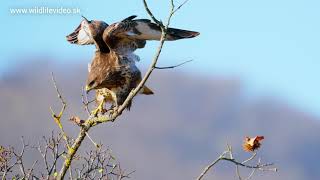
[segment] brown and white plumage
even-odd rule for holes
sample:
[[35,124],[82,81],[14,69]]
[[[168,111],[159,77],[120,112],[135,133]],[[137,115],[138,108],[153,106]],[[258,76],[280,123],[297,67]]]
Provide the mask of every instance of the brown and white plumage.
[[[146,40],[160,40],[161,36],[161,28],[156,24],[147,19],[134,19],[138,16],[133,15],[119,22],[109,25],[103,21],[99,21],[95,20],[89,21],[85,18],[74,32],[67,36],[67,40],[71,43],[81,45],[91,44],[95,44],[99,51],[99,47],[106,46],[116,51],[122,53],[134,52],[137,48],[144,48],[146,44]],[[166,40],[170,41],[188,38],[192,38],[197,36],[201,33],[192,31],[173,28],[168,28]]]
[[[107,94],[107,101],[111,94],[111,97],[116,107],[122,104],[132,89],[136,87],[141,80],[141,71],[136,67],[135,62],[139,60],[138,56],[133,53],[136,49],[145,47],[146,41],[149,40],[160,40],[161,36],[161,30],[159,26],[146,19],[135,19],[137,16],[131,16],[121,21],[110,25],[108,25],[102,21],[89,21],[85,18],[76,30],[67,37],[67,40],[71,43],[80,45],[91,44],[95,44],[97,50],[91,63],[87,81],[86,89],[89,91],[93,89],[99,90],[97,93]],[[169,28],[167,33],[166,40],[175,40],[195,37],[199,35],[198,32]],[[148,87],[147,89],[152,92]],[[154,94],[149,92],[148,94]],[[108,88],[105,90],[101,89]]]
[[[125,99],[132,89],[136,87],[139,79],[141,79],[141,74],[139,70],[135,65],[133,58],[138,59],[136,55],[121,53],[109,48],[108,44],[103,41],[103,34],[105,30],[108,26],[105,22],[101,21],[89,21],[85,18],[76,29],[74,32],[67,36],[67,40],[71,43],[81,45],[92,44],[96,45],[97,50],[91,63],[87,81],[87,90],[108,88],[108,94],[103,96],[107,101],[112,102],[115,106],[121,105]],[[101,94],[101,90],[100,92],[96,92],[96,94]],[[110,101],[110,94],[112,100]]]
[[103,21],[93,20],[90,21],[83,17],[83,19],[78,27],[70,34],[66,37],[68,42],[72,44],[83,45],[95,45],[97,50],[102,52],[107,53],[110,51],[108,47],[105,43],[102,38],[104,31],[108,26],[108,24]]
[[[114,104],[116,107],[122,104],[132,89],[133,89],[137,86],[139,81],[141,78],[141,74],[139,70],[135,65],[135,62],[131,60],[124,56],[119,56],[116,52],[112,51],[109,53],[103,53],[96,51],[94,59],[91,64],[91,69],[88,76],[87,83],[87,90],[89,91],[92,89],[100,89],[107,88],[109,91],[113,100]],[[130,106],[127,107],[130,108]]]
[[[143,48],[146,44],[146,40],[160,40],[162,32],[160,27],[156,24],[147,19],[139,19],[135,20],[136,16],[131,16],[121,21],[113,24],[112,24],[106,28],[103,34],[103,40],[107,43],[109,47],[117,51],[124,51],[126,50],[132,52],[139,48]],[[198,32],[179,29],[173,28],[168,28],[167,37],[166,35],[166,40],[170,41],[188,38],[192,38],[198,36],[199,34]]]
[[[141,74],[137,67],[135,66],[134,61],[129,60],[125,57],[120,57],[112,51],[109,53],[102,53],[96,52],[93,62],[88,66],[89,73],[87,83],[89,87],[96,90],[96,101],[99,105],[102,101],[109,102],[116,106],[121,105],[132,89],[136,87],[140,83],[141,79]],[[145,86],[140,90],[139,94],[149,95],[154,94],[152,90]],[[128,107],[130,110],[131,102]]]
[[[115,105],[114,99],[112,97],[112,93],[109,89],[105,88],[101,88],[103,89],[97,89],[96,91],[95,100],[97,105],[98,105],[104,102],[106,103],[110,102],[109,103],[113,105],[114,103]],[[153,91],[146,86],[145,86],[140,90],[139,94],[148,95],[150,95],[154,94]],[[136,83],[140,83],[140,81],[139,81]]]

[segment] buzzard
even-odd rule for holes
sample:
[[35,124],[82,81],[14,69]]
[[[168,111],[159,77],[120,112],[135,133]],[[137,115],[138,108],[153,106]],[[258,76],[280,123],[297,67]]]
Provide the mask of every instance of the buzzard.
[[[94,89],[97,90],[97,97],[102,97],[98,94],[103,94],[101,102],[100,107],[103,106],[103,101],[111,101],[116,108],[124,102],[130,92],[138,85],[141,80],[141,71],[135,66],[135,61],[139,61],[139,57],[133,53],[137,48],[144,48],[147,40],[160,40],[162,32],[160,27],[147,19],[134,19],[138,16],[133,15],[119,22],[109,25],[102,21],[92,20],[90,21],[84,18],[78,27],[71,34],[67,36],[67,40],[71,43],[81,45],[94,44],[96,47],[94,57],[90,65],[86,88],[87,92]],[[198,36],[198,32],[172,28],[169,28],[166,38],[169,41],[187,38],[192,38]],[[144,87],[141,93],[146,94],[152,94],[152,92],[149,88]],[[128,106],[128,110],[131,106],[131,102]]]

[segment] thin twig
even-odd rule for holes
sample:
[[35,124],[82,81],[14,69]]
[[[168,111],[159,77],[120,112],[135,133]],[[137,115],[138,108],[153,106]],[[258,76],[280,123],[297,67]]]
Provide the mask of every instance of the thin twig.
[[72,180],[73,180],[72,169],[71,165],[70,164],[69,173],[69,178]]
[[86,135],[89,139],[94,145],[96,148],[100,148],[101,146],[94,141],[89,135],[87,131],[86,134]]
[[60,92],[60,91],[57,86],[57,85],[53,72],[51,73],[52,77],[52,81],[54,86],[59,99],[60,99],[61,103],[62,103],[62,107],[59,114],[57,116],[51,107],[50,108],[52,116],[54,120],[58,126],[61,131],[63,135],[63,137],[66,142],[67,147],[70,148],[69,145],[68,137],[64,130],[63,125],[61,123],[61,118],[66,108],[67,104]]
[[162,28],[164,28],[164,26],[161,21],[157,20],[153,14],[150,10],[147,4],[146,0],[143,0],[144,5],[145,9],[153,21],[157,24]]
[[177,7],[174,11],[175,14],[180,8],[181,10],[181,7],[185,5],[189,0],[185,0],[184,2]]
[[29,177],[32,176],[32,173],[36,164],[37,164],[38,160],[34,161],[34,162],[29,170],[29,172],[26,177],[27,180],[31,178]]
[[[247,159],[243,161],[242,160],[242,164],[244,164],[252,160],[256,157],[257,153],[255,152],[254,152],[251,157],[250,157]],[[236,173],[238,177],[239,180],[242,180],[243,178],[241,176],[240,172],[239,165],[236,165]],[[252,177],[256,170],[257,169],[253,169],[247,178],[246,178],[243,180],[248,180]],[[232,157],[231,159],[233,159]]]
[[25,166],[24,168],[23,158],[25,151],[26,147],[30,146],[27,143],[26,145],[23,137],[21,137],[22,147],[22,149],[19,155],[14,152],[13,152],[15,155],[17,159],[19,166],[24,178],[26,177]]
[[59,99],[60,99],[63,105],[66,106],[67,103],[66,102],[61,94],[59,89],[58,89],[56,81],[54,75],[53,71],[51,74],[51,76],[53,83],[54,86]]
[[258,152],[254,152],[252,156],[249,158],[243,161],[242,164],[246,163],[252,160],[256,157],[257,153]]
[[222,159],[225,155],[226,153],[227,155],[228,151],[223,152],[216,160],[215,160],[210,164],[204,168],[204,169],[200,175],[198,176],[197,180],[201,180],[208,171],[216,164],[221,160],[222,160]]
[[159,67],[155,66],[155,69],[170,69],[178,67],[190,62],[194,60],[189,60],[187,61],[186,61],[176,65],[163,67]]
[[82,88],[82,96],[81,94],[82,98],[82,102],[84,106],[84,108],[88,115],[90,116],[91,114],[89,107],[89,104],[94,101],[90,101],[89,103],[87,93],[85,93],[83,86]]

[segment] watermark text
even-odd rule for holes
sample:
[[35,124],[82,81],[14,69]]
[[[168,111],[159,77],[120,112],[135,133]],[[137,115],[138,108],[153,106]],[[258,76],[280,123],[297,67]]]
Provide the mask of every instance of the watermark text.
[[81,10],[79,8],[75,8],[57,7],[53,7],[55,8],[50,7],[46,7],[42,6],[43,7],[20,8],[10,8],[9,10],[10,14],[15,15],[26,15],[30,14],[41,15],[62,15],[81,14]]

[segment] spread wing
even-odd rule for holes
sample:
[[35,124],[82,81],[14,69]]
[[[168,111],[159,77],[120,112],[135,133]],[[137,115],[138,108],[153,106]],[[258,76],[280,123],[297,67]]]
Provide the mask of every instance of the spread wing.
[[79,26],[70,34],[66,36],[68,42],[70,42],[72,44],[85,45],[94,44],[94,40],[90,33],[88,21],[85,19],[83,20],[82,20]]
[[[120,22],[116,23],[113,24],[106,29],[110,37],[111,35],[123,38],[128,38],[134,40],[138,39],[141,40],[160,40],[161,36],[161,28],[156,24],[147,19],[134,19],[138,16],[131,16],[127,18],[126,18]],[[172,28],[168,28],[168,33],[166,39],[167,40],[175,40],[187,38],[192,38],[197,36],[201,33],[198,32],[180,29]]]
[[120,22],[112,24],[106,28],[103,34],[103,39],[110,49],[112,49],[115,51],[120,52],[120,54],[126,54],[134,52],[136,49],[145,47],[146,41],[145,39],[141,39],[133,38],[127,35],[129,33],[128,28],[133,25],[131,25],[131,22],[135,22],[132,20],[137,17],[135,16],[131,16],[127,18],[126,18]]
[[[162,32],[160,27],[156,24],[147,19],[134,19],[138,16],[133,15],[117,23],[112,24],[106,28],[103,35],[103,39],[109,47],[109,48],[117,50],[121,50],[125,49],[126,51],[131,50],[131,53],[138,48],[143,48],[145,45],[147,40],[160,40]],[[173,28],[169,28],[167,35],[166,40],[175,40],[187,38],[192,38],[197,36],[201,33],[197,32]]]

